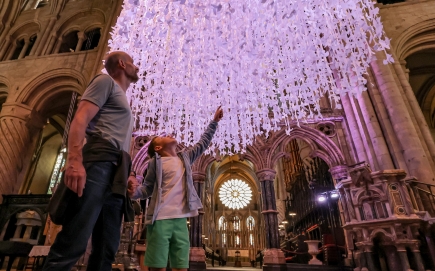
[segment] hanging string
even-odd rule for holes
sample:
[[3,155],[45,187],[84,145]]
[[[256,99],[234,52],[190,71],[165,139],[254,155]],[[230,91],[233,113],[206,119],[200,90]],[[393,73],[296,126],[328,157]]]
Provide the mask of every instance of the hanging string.
[[62,149],[66,147],[70,126],[72,119],[75,106],[77,98],[77,92],[73,92],[72,94],[72,98],[71,99],[68,113],[65,125],[62,142]]

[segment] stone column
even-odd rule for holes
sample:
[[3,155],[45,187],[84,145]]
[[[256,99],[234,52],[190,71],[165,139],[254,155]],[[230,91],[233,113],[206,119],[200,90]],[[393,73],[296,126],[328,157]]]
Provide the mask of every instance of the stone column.
[[401,268],[403,271],[407,271],[410,270],[410,266],[409,261],[407,254],[407,252],[404,245],[396,245],[397,249],[397,252],[400,258]]
[[381,126],[384,132],[384,136],[389,147],[389,150],[392,155],[392,158],[397,168],[403,169],[408,171],[407,165],[404,158],[398,139],[395,134],[392,124],[381,95],[379,90],[375,83],[376,83],[371,69],[368,69],[367,74],[368,83],[367,86],[367,90],[371,99]]
[[77,45],[75,49],[75,52],[77,52],[81,51],[82,46],[84,41],[86,40],[86,36],[84,32],[79,32],[77,33],[78,37],[78,41]]
[[[425,271],[424,265],[423,262],[419,248],[418,243],[414,243],[412,247],[411,247],[414,258],[414,259],[416,266],[416,270],[414,271]],[[434,259],[431,260],[434,261]]]
[[42,51],[44,48],[47,42],[47,40],[49,36],[53,29],[54,25],[57,20],[57,16],[54,16],[50,18],[48,25],[40,39],[38,37],[37,42],[37,44],[35,44],[36,49],[34,54],[37,56],[40,56]]
[[366,246],[364,250],[364,254],[366,262],[366,266],[368,270],[373,271],[380,271],[376,266],[374,262],[374,258],[373,253],[371,247]]
[[21,184],[19,183],[20,177],[18,176],[23,175],[26,162],[24,159],[31,140],[31,132],[27,125],[31,111],[26,105],[20,104],[12,104],[4,103],[0,116],[0,195],[17,193]]
[[397,61],[393,63],[393,67],[394,67],[399,80],[402,87],[407,100],[408,100],[411,109],[416,121],[417,127],[420,131],[425,143],[426,143],[429,152],[433,160],[435,161],[435,144],[426,120],[424,116],[421,108],[418,102],[414,92],[409,82],[409,76],[408,79],[404,71],[401,66],[405,62],[403,59],[401,62]]
[[0,55],[0,62],[3,59],[10,45],[10,37],[7,37],[5,40],[4,44],[3,42],[3,47],[1,48]]
[[36,39],[34,44],[29,54],[29,56],[35,55],[33,54],[35,53],[38,43],[38,41],[41,37],[41,33],[39,33],[36,35]]
[[369,96],[366,91],[359,95],[356,102],[358,103],[363,120],[364,125],[367,130],[368,136],[372,146],[375,156],[372,158],[377,160],[377,165],[379,166],[379,170],[391,169],[395,168],[393,164],[389,150],[385,141],[384,135],[375,112],[371,101]]
[[279,265],[285,264],[285,258],[283,253],[280,248],[278,228],[278,222],[275,193],[273,184],[276,173],[273,169],[263,169],[256,172],[257,177],[260,182],[262,197],[262,213],[264,217],[265,227],[266,250],[264,252],[264,266],[263,270],[279,270]]
[[54,46],[54,42],[55,43],[57,39],[56,40],[56,35],[57,34],[53,33],[50,39],[50,42],[47,48],[44,53],[46,55],[47,55],[51,54]]
[[[3,31],[1,32],[0,37],[0,48],[5,49],[3,48],[8,47],[9,43],[9,38],[7,36],[11,27],[10,23],[6,23],[6,25]],[[0,53],[0,60],[2,56]]]
[[62,44],[63,39],[64,38],[60,37],[57,39],[57,43],[55,48],[52,53],[54,54],[58,54],[60,50],[60,48]]
[[352,142],[350,142],[354,144],[348,144],[351,146],[353,145],[355,148],[356,158],[355,156],[356,162],[369,162],[366,150],[364,146],[357,121],[355,117],[354,111],[352,107],[352,103],[350,102],[350,98],[348,94],[343,94],[345,95],[341,95],[341,99],[343,107],[345,114],[346,121],[349,126],[349,130],[352,137]]
[[[384,249],[386,256],[387,264],[389,268],[389,270],[397,270],[408,271],[409,268],[409,261],[408,263],[407,258],[406,256],[406,260],[402,261],[402,259],[397,252],[395,247],[391,245],[387,245],[389,246],[385,246]],[[404,267],[403,264],[404,263],[407,262],[408,268],[408,269],[405,269],[405,265]]]
[[15,39],[12,43],[12,45],[9,50],[9,51],[4,60],[6,61],[11,59],[16,49],[17,45],[16,41]]
[[[206,270],[205,251],[202,246],[202,231],[204,210],[200,208],[198,217],[190,217],[190,249],[189,270]],[[203,202],[203,189],[206,177],[205,173],[197,172],[192,172],[195,189],[198,195]]]
[[409,174],[417,177],[419,181],[427,183],[434,183],[434,174],[428,159],[426,155],[420,139],[411,119],[410,113],[406,110],[406,106],[391,70],[391,65],[384,65],[381,60],[385,57],[380,53],[376,53],[377,59],[371,63],[371,67],[373,70],[374,76],[391,121],[396,135],[402,148],[404,157],[408,167]]
[[24,43],[25,42],[23,47],[18,58],[19,59],[25,58],[24,57],[26,52],[30,44],[30,42],[29,37],[27,37],[24,39]]

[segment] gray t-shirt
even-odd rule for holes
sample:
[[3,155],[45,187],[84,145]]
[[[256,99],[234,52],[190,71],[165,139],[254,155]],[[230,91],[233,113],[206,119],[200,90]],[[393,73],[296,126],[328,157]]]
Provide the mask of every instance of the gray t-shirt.
[[121,150],[129,152],[132,133],[133,121],[131,109],[124,91],[109,75],[101,74],[94,78],[85,91],[81,99],[91,102],[98,106],[100,109],[93,119],[90,122],[86,130],[86,136],[88,138],[94,135],[98,135],[114,144],[114,146]]

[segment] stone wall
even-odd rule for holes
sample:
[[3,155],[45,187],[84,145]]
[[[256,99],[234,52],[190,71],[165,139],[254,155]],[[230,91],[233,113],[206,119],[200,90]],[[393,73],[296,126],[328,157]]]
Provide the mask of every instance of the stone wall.
[[[0,114],[0,173],[0,194],[18,193],[22,185],[27,186],[28,175],[39,136],[48,118],[57,115],[65,117],[67,112],[72,92],[83,93],[90,79],[102,69],[101,61],[107,50],[107,42],[110,30],[120,11],[122,1],[86,0],[56,0],[47,2],[39,8],[31,8],[30,1],[28,6],[23,6],[24,1],[3,1],[0,5],[0,13],[2,17],[0,24],[0,87],[0,102],[4,102]],[[82,51],[88,39],[87,35],[91,29],[100,29],[100,39],[97,47],[90,50]],[[58,53],[61,47],[64,46],[66,37],[73,32],[77,32],[77,44],[70,52]],[[58,127],[58,132],[62,135],[63,127]],[[24,42],[24,47],[20,49],[23,44],[19,42]]]

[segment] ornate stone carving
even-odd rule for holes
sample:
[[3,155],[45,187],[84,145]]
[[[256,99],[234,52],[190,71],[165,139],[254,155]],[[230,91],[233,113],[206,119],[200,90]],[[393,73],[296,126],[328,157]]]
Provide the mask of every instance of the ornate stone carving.
[[147,136],[137,136],[134,140],[134,148],[138,150],[139,150],[145,146],[150,140],[151,139]]
[[261,181],[273,181],[275,177],[276,173],[276,171],[272,169],[262,169],[264,170],[257,171],[256,174],[260,182]]
[[336,133],[335,124],[332,122],[322,122],[318,124],[317,123],[316,129],[323,133],[324,134],[329,137],[334,137]]
[[348,178],[349,175],[348,170],[348,166],[344,165],[338,165],[340,166],[336,166],[329,169],[331,170],[329,170],[333,178],[337,183],[344,179]]

